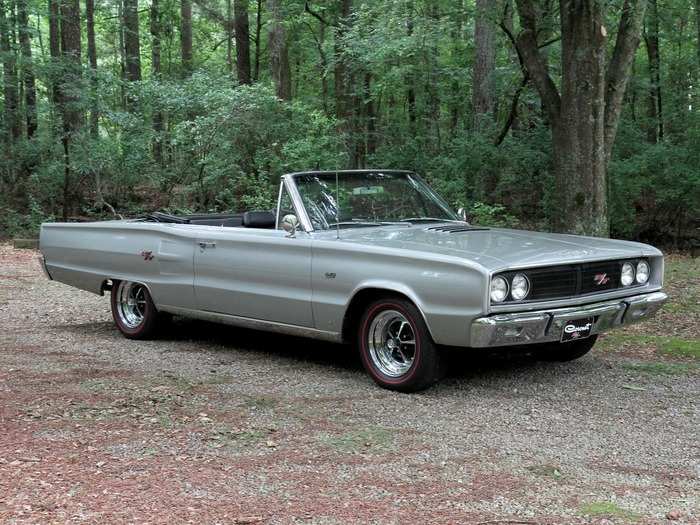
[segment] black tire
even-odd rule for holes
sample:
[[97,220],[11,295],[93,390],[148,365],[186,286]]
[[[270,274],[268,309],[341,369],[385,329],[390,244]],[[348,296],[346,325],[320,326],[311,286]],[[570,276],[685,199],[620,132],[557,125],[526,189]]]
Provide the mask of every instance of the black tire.
[[544,361],[557,362],[565,362],[577,359],[588,353],[593,347],[597,340],[598,335],[594,335],[578,341],[563,342],[556,342],[539,345],[535,352],[536,357]]
[[[139,283],[114,280],[111,295],[111,307],[113,318],[117,327],[125,338],[141,340],[153,338],[156,334],[164,318],[159,314],[154,305],[147,287]],[[124,304],[129,295],[139,303],[134,306]]]
[[[376,383],[383,388],[404,392],[416,392],[427,388],[440,379],[442,370],[439,352],[432,340],[422,316],[416,307],[411,302],[400,298],[388,297],[371,302],[360,319],[357,335],[358,346],[364,368]],[[383,322],[387,332],[394,330],[395,323],[401,323],[397,336],[390,336],[392,344],[375,344],[385,339],[379,334],[382,330],[377,323]],[[377,356],[379,352],[400,368],[408,367],[390,374]],[[408,326],[413,335],[414,345],[396,341],[410,341]],[[371,335],[376,342],[370,343]],[[410,360],[411,349],[414,356]],[[398,359],[393,359],[394,354]]]

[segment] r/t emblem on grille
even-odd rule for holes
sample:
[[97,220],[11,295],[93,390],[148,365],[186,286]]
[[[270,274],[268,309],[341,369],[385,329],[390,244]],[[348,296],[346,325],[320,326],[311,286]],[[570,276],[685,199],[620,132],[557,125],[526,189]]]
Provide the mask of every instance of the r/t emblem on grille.
[[149,261],[153,260],[154,256],[153,257],[152,251],[147,251],[145,250],[140,253],[140,254],[143,258],[145,261]]
[[610,280],[606,273],[599,273],[601,274],[596,274],[593,279],[596,285],[601,286],[608,283]]
[[336,273],[334,272],[327,272],[324,274],[327,279],[333,279],[336,277]]

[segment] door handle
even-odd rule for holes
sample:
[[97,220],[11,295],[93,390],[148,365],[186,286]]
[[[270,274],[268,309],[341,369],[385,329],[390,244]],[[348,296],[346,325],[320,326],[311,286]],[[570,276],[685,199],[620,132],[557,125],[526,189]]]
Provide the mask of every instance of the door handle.
[[208,248],[215,248],[216,246],[216,242],[212,241],[198,241],[198,244],[202,250],[204,250]]

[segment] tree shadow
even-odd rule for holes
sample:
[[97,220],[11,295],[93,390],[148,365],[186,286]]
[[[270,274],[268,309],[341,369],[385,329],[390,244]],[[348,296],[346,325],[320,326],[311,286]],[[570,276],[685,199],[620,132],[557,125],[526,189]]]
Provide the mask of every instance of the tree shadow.
[[[234,361],[232,351],[240,351],[266,359],[280,358],[302,364],[311,364],[351,371],[363,372],[363,368],[358,352],[352,345],[335,343],[238,327],[176,316],[156,338],[155,343],[194,343],[197,349],[183,345],[169,345],[162,352],[173,353],[216,352],[222,365]],[[555,364],[539,361],[528,347],[509,347],[489,349],[451,348],[441,348],[446,364],[446,378],[450,384],[464,384],[476,380],[495,380],[529,376],[535,371],[550,368],[555,372],[558,368]],[[103,334],[108,336],[121,337],[115,326],[109,321],[66,325],[57,325],[53,328],[84,334]]]

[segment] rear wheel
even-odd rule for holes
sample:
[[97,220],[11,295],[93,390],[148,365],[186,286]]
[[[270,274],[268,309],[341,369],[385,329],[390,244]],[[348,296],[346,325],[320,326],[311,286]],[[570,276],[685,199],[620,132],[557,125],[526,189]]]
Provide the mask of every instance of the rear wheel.
[[581,340],[561,343],[561,342],[546,343],[540,346],[535,350],[536,357],[545,361],[560,362],[572,361],[581,357],[588,353],[593,347],[597,340],[598,335],[594,335]]
[[159,322],[159,315],[153,303],[149,292],[145,285],[139,283],[127,281],[114,281],[111,295],[111,305],[113,317],[116,325],[124,336],[131,339],[147,339],[152,337],[156,332]]
[[440,378],[439,352],[431,339],[426,325],[418,309],[411,302],[398,298],[386,298],[372,302],[362,317],[359,325],[358,340],[359,349],[364,367],[377,384],[385,388],[405,392],[414,392],[427,388]]

